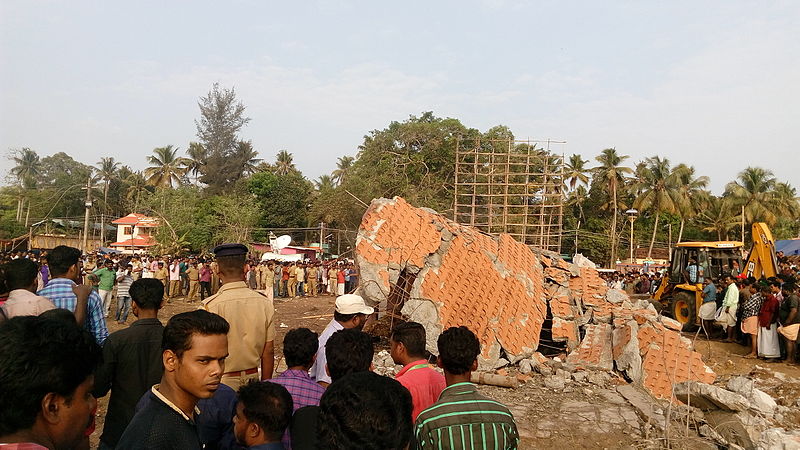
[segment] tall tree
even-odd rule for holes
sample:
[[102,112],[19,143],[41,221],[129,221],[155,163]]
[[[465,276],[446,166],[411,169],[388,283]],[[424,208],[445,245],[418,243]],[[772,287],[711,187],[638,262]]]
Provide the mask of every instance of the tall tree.
[[589,171],[586,165],[589,160],[583,160],[581,156],[577,154],[573,154],[565,165],[564,172],[564,178],[571,190],[575,190],[578,183],[584,184],[588,184],[589,180],[588,175]]
[[255,173],[257,165],[262,161],[258,156],[258,152],[254,150],[251,141],[238,141],[231,158],[235,163],[239,177]]
[[103,210],[101,214],[101,222],[100,239],[101,245],[104,245],[105,231],[105,217],[108,213],[108,194],[111,180],[115,178],[120,165],[113,157],[102,157],[95,168],[97,174],[104,182],[103,193],[104,197]]
[[215,83],[206,96],[200,97],[198,104],[201,114],[199,120],[195,121],[198,139],[208,153],[200,181],[206,184],[212,192],[218,192],[231,187],[229,178],[219,176],[226,174],[226,165],[234,153],[240,140],[238,135],[242,128],[249,122],[250,118],[245,116],[245,107],[242,102],[237,100],[235,90],[231,89],[220,88],[219,83]]
[[280,150],[276,156],[275,170],[277,175],[286,175],[291,172],[295,170],[295,166],[293,162],[293,154],[285,150]]
[[695,177],[695,167],[683,164],[679,164],[675,170],[680,179],[679,182],[680,188],[679,195],[680,199],[679,212],[681,220],[677,241],[678,243],[682,242],[685,225],[687,221],[694,218],[704,209],[709,206],[710,198],[710,193],[705,190],[710,180],[707,176]]
[[195,142],[191,142],[187,150],[187,157],[188,161],[187,166],[187,174],[191,174],[194,178],[195,185],[198,183],[199,177],[207,163],[208,153],[206,149],[202,144]]
[[604,183],[608,188],[609,195],[611,199],[612,215],[612,223],[610,234],[611,251],[609,267],[613,267],[616,260],[616,234],[618,210],[618,190],[624,183],[627,175],[632,173],[632,169],[621,164],[629,157],[626,155],[619,155],[614,148],[607,148],[602,151],[600,155],[595,158],[600,165],[592,169],[593,175],[598,181]]
[[739,208],[739,213],[744,212],[743,220],[747,225],[757,222],[765,222],[769,225],[774,225],[777,219],[774,198],[774,191],[777,181],[771,171],[758,167],[748,167],[738,174],[737,180],[727,184],[724,196],[730,199],[733,205]]
[[141,174],[143,173],[137,171],[132,173],[125,179],[127,186],[125,193],[125,196],[128,203],[128,207],[134,212],[139,212],[139,208],[142,203],[142,198],[149,193],[147,179]]
[[318,192],[330,190],[334,189],[335,185],[334,181],[330,175],[321,175],[318,179],[314,181],[315,188]]
[[715,233],[717,240],[728,239],[730,231],[737,227],[739,219],[737,215],[736,208],[729,199],[710,196],[708,206],[697,216],[697,223],[701,226],[703,231]]
[[672,169],[668,159],[655,156],[645,159],[643,166],[639,167],[637,171],[637,180],[633,189],[639,193],[633,204],[634,208],[644,211],[651,210],[654,214],[653,230],[648,250],[647,259],[651,257],[661,213],[677,213],[681,205],[680,186],[680,173]]
[[179,148],[168,145],[167,146],[155,148],[152,155],[148,156],[148,162],[151,166],[145,169],[144,174],[149,185],[164,188],[171,188],[173,184],[180,185],[181,178],[186,174],[188,161],[186,158],[177,156]]
[[343,183],[355,160],[355,158],[350,156],[343,156],[338,158],[337,164],[337,168],[332,173],[332,180],[335,184],[339,185]]
[[22,211],[25,201],[25,192],[29,189],[35,187],[37,179],[41,172],[42,166],[39,155],[34,151],[29,148],[24,148],[12,154],[11,158],[15,164],[11,171],[17,180],[20,194],[17,200],[17,211],[16,220],[21,221],[23,215]]

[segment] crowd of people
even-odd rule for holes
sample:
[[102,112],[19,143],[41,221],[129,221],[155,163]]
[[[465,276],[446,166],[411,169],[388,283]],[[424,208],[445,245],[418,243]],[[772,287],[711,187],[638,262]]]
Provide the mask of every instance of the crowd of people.
[[[140,449],[188,449],[211,448],[294,449],[518,448],[519,437],[511,411],[500,403],[481,395],[470,381],[481,351],[476,335],[464,326],[445,329],[438,338],[435,365],[426,351],[426,330],[418,323],[408,322],[395,326],[389,341],[391,357],[403,368],[394,379],[371,372],[375,341],[361,329],[376,310],[352,291],[358,277],[349,262],[286,263],[248,261],[246,246],[228,243],[214,249],[214,259],[188,258],[163,259],[152,257],[85,259],[76,248],[61,246],[43,255],[9,255],[2,267],[2,290],[8,293],[0,312],[0,447],[12,449],[55,448],[88,448],[99,398],[110,395],[99,448]],[[305,327],[288,330],[281,343],[287,369],[275,376],[275,313],[272,296],[335,293],[334,317],[320,335]],[[190,302],[199,290],[199,309],[174,315],[163,326],[158,314],[166,302],[182,294]],[[116,320],[125,324],[129,312],[137,319],[128,326],[108,335],[111,293],[116,288],[117,299]]]

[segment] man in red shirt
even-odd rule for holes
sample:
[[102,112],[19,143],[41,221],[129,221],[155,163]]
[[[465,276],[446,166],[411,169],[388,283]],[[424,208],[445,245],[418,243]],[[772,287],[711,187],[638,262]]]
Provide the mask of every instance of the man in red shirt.
[[390,353],[395,363],[404,365],[400,372],[396,375],[396,379],[411,392],[413,405],[412,420],[416,420],[418,414],[435,403],[446,386],[445,378],[442,374],[432,369],[425,357],[426,334],[423,326],[415,322],[406,322],[395,327],[390,338]]

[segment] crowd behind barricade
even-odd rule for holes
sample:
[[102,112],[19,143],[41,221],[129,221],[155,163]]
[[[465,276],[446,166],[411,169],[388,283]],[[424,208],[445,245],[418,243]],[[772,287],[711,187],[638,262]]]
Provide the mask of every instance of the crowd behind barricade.
[[[355,293],[358,274],[349,260],[283,263],[249,259],[245,245],[227,244],[214,248],[214,257],[82,256],[80,250],[62,245],[47,253],[2,254],[0,327],[0,449],[89,448],[99,398],[110,395],[98,448],[139,449],[399,449],[412,448],[516,449],[520,442],[514,418],[506,406],[480,394],[470,380],[482,349],[475,334],[464,326],[445,329],[437,340],[438,357],[426,353],[426,330],[416,322],[397,324],[389,340],[391,357],[403,368],[394,379],[373,373],[374,339],[361,330],[376,310]],[[320,335],[306,328],[290,329],[283,338],[282,355],[288,369],[275,374],[275,317],[274,296],[336,295],[333,318]],[[197,310],[174,315],[163,326],[158,314],[165,304],[181,296],[188,302],[200,301]],[[106,323],[114,295],[118,301],[113,320],[126,325],[130,313],[136,318],[131,324],[109,335]]]

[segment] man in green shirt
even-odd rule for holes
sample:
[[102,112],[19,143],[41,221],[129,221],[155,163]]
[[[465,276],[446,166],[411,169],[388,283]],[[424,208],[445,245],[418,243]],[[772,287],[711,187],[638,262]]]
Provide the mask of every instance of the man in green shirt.
[[736,329],[737,319],[737,315],[736,315],[739,303],[739,291],[734,278],[730,275],[726,275],[723,280],[727,286],[722,304],[723,312],[721,316],[718,320],[718,323],[727,329],[727,338],[724,342],[734,342],[734,336]]
[[110,260],[106,260],[101,268],[95,270],[93,273],[99,277],[100,281],[98,287],[100,296],[102,300],[103,308],[106,317],[108,317],[110,308],[112,293],[116,278],[116,273],[113,269],[113,261]]
[[417,449],[447,448],[452,449],[517,449],[519,442],[519,436],[513,416],[506,406],[478,393],[475,385],[470,382],[472,372],[476,370],[478,365],[477,358],[480,353],[480,344],[475,334],[465,326],[448,328],[439,337],[437,343],[439,354],[437,365],[443,369],[447,386],[441,394],[438,401],[420,413],[415,422],[415,444]]

